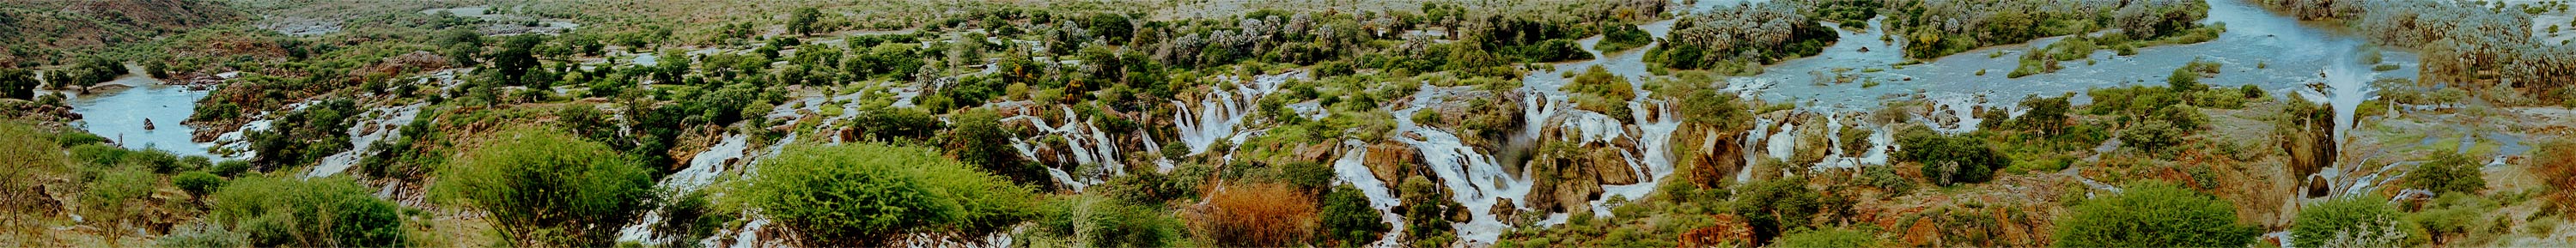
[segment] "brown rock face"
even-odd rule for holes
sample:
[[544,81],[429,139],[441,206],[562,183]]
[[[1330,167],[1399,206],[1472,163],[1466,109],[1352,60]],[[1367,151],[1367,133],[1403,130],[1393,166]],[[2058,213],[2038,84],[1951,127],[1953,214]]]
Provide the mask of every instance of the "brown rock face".
[[1403,145],[1390,143],[1381,143],[1368,146],[1364,161],[1374,175],[1383,182],[1401,182],[1414,166],[1420,164],[1421,158],[1418,154],[1418,150]]
[[2282,138],[2282,147],[2289,156],[2289,166],[2292,174],[2306,178],[2333,164],[2337,148],[2333,140],[2333,132],[2335,125],[2330,107],[2309,107],[2318,105],[2294,104],[2284,110],[2284,114],[2292,117],[2285,123],[2280,123],[2276,130]]
[[[1599,180],[1599,184],[1618,185],[1634,184],[1638,183],[1637,173],[1618,153],[1610,152],[1590,152],[1585,154],[1590,158],[1587,164],[1590,164],[1592,174]],[[1606,149],[1618,149],[1609,147],[1601,147],[1585,149],[1595,151],[1606,151]]]
[[1738,141],[1742,133],[1735,132],[1711,133],[1703,129],[1695,129],[1691,132],[1701,132],[1701,137],[1706,137],[1700,142],[1699,153],[1686,155],[1687,161],[1691,163],[1690,172],[1701,186],[1724,185],[1732,175],[1747,165],[1743,153],[1743,149]]
[[1297,155],[1293,158],[1300,161],[1324,163],[1329,163],[1333,158],[1334,147],[1329,143],[1319,143],[1297,148],[1293,153]]
[[1717,247],[1722,244],[1735,244],[1729,247],[1751,247],[1745,242],[1752,239],[1751,228],[1740,218],[1731,214],[1712,215],[1713,225],[1696,229],[1683,233],[1680,247]]

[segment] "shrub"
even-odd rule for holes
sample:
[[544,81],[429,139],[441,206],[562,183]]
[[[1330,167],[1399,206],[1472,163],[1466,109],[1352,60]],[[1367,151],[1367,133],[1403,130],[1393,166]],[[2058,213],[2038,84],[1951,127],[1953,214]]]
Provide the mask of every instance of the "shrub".
[[1463,210],[1463,206],[1449,200],[1449,193],[1423,175],[1410,175],[1399,186],[1400,191],[1398,195],[1402,201],[1397,214],[1403,216],[1405,221],[1405,236],[1414,239],[1412,247],[1444,247],[1454,240],[1454,230],[1448,219],[1452,214]]
[[1325,193],[1322,200],[1321,241],[1329,246],[1350,247],[1361,247],[1380,238],[1381,234],[1387,231],[1391,227],[1382,218],[1382,214],[1370,206],[1368,200],[1359,189],[1349,185],[1339,185]]
[[1208,239],[1210,245],[1232,247],[1284,247],[1302,243],[1309,239],[1317,226],[1317,210],[1314,202],[1303,193],[1288,185],[1255,183],[1231,185],[1215,191],[1207,197],[1204,210],[1191,216],[1190,230],[1201,239]]
[[222,186],[225,182],[223,178],[204,172],[189,172],[172,177],[173,184],[185,191],[194,196],[203,196]]
[[907,233],[935,233],[947,235],[976,236],[1003,230],[1034,215],[1035,198],[1027,188],[1012,184],[1000,177],[975,170],[955,160],[940,157],[930,149],[866,143],[836,146],[792,146],[776,157],[763,162],[747,181],[740,185],[741,199],[784,225],[800,232],[809,246],[883,246]]
[[305,179],[252,177],[236,180],[213,194],[214,203],[209,210],[211,219],[246,237],[249,245],[262,247],[279,246],[317,247],[325,246],[378,247],[400,245],[406,239],[399,207],[390,202],[372,197],[370,189],[344,177]]
[[18,228],[22,224],[31,224],[32,221],[21,222],[21,218],[37,216],[36,212],[53,206],[44,202],[52,202],[49,195],[38,190],[44,181],[38,179],[40,175],[57,173],[65,170],[66,159],[62,150],[56,142],[32,127],[15,122],[0,121],[0,159],[0,174],[0,224],[10,225],[1,228]]
[[2122,193],[2099,199],[2090,199],[2072,209],[2072,214],[2058,221],[2055,236],[2060,247],[2239,247],[2249,245],[2260,232],[2258,228],[2242,223],[2237,219],[2233,205],[2208,195],[2162,182],[2147,182],[2128,185]]
[[1786,247],[1790,248],[1807,247],[1831,248],[1866,247],[1882,247],[1881,243],[1874,234],[1864,231],[1834,228],[1820,230],[1808,229],[1799,230],[1785,235],[1771,243],[1771,247]]
[[251,165],[249,161],[243,160],[225,160],[227,161],[217,162],[213,168],[209,172],[219,176],[232,177],[239,176],[250,169]]
[[2473,244],[2480,239],[2490,238],[2500,231],[2510,231],[2490,229],[2497,223],[2511,221],[2504,219],[2484,219],[2488,215],[2500,207],[2497,202],[2473,195],[2461,194],[2446,194],[2424,204],[2418,211],[2407,216],[2406,221],[2422,231],[2425,237],[2438,244]]
[[1992,179],[1993,172],[2009,166],[2010,160],[1997,149],[1986,142],[1972,137],[1940,135],[1917,125],[1900,131],[1896,141],[1900,149],[1892,158],[1903,161],[1915,161],[1923,164],[1922,175],[1931,179],[1937,185],[1946,186],[1955,183],[1975,183],[1984,182]]
[[2576,164],[2576,145],[2564,140],[2545,142],[2532,152],[2533,156],[2526,168],[2536,173],[2537,178],[2541,178],[2544,185],[2542,189],[2550,191],[2548,199],[2555,203],[2561,209],[2576,208],[2576,166],[2568,166]]
[[1145,205],[1136,205],[1116,199],[1095,194],[1088,194],[1050,202],[1038,224],[1039,230],[1049,234],[1073,238],[1077,242],[1076,247],[1165,247],[1170,239],[1181,237],[1182,227],[1179,220],[1163,213],[1160,209]]
[[1768,243],[1774,238],[1787,231],[1808,227],[1813,216],[1819,212],[1822,206],[1819,194],[1805,187],[1803,178],[1791,177],[1756,182],[1737,197],[1735,214],[1744,218],[1746,223],[1752,230],[1753,244]]
[[2429,158],[2432,160],[2419,165],[2416,170],[2405,173],[2403,185],[2409,188],[2428,190],[2443,194],[2461,193],[2476,194],[2484,189],[2486,183],[2480,170],[2480,165],[2467,156],[2449,151],[2438,151]]
[[1573,79],[1571,92],[1590,94],[1601,97],[1624,102],[1634,97],[1634,89],[1626,78],[1614,75],[1608,72],[1601,65],[1594,65]]
[[945,133],[943,147],[947,155],[967,164],[978,166],[990,173],[1003,176],[1014,182],[1031,185],[1052,185],[1050,179],[1039,165],[1026,161],[1010,146],[1012,137],[1001,126],[999,113],[989,109],[978,108],[964,111],[951,116],[953,127],[949,132]]
[[551,128],[522,127],[493,134],[485,147],[469,151],[453,164],[438,171],[443,181],[440,190],[489,212],[494,225],[503,231],[505,238],[526,246],[605,246],[612,241],[618,228],[635,221],[635,211],[645,209],[654,202],[650,188],[653,182],[648,170],[637,160],[608,147]]
[[2347,196],[2330,200],[2307,207],[2299,212],[2291,232],[2297,247],[2400,247],[2408,239],[2402,223],[2398,221],[2401,215],[2396,209],[2374,197],[2361,197]]
[[244,241],[242,236],[213,223],[204,221],[196,221],[183,225],[177,226],[170,233],[155,240],[155,246],[169,248],[224,247],[239,247],[243,246]]

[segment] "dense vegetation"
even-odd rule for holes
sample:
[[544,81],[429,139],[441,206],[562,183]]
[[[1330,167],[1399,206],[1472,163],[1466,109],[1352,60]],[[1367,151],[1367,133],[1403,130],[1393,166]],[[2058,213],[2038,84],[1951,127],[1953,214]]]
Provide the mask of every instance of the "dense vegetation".
[[[1036,200],[1027,189],[952,160],[938,156],[927,149],[862,143],[838,146],[794,147],[761,165],[757,175],[741,184],[744,200],[787,225],[803,232],[807,245],[828,246],[882,246],[910,233],[931,233],[969,237],[999,231],[1033,216]],[[1148,239],[1122,242],[1159,241]],[[1110,206],[1108,211],[1124,211]]]
[[[21,41],[0,55],[0,191],[0,246],[582,246],[975,246],[998,240],[1029,247],[1724,247],[2014,247],[2261,247],[2259,233],[2290,232],[2292,246],[2550,246],[2576,197],[2558,104],[2575,103],[2560,45],[2526,24],[2535,16],[2565,15],[2564,3],[2260,1],[2286,15],[2344,25],[2375,45],[2351,53],[2380,74],[2349,125],[2302,89],[2274,65],[2221,54],[2167,68],[2104,68],[2154,72],[2130,78],[2071,78],[2073,92],[2011,95],[2020,85],[1917,79],[1905,66],[1946,67],[1939,58],[1976,49],[2054,38],[2018,53],[2005,78],[2060,72],[2076,61],[2121,61],[2144,47],[2212,41],[2230,30],[2205,18],[2215,2],[2188,0],[2077,1],[1811,0],[1701,6],[1692,1],[1164,2],[791,2],[738,6],[625,1],[334,2],[153,0],[121,2],[36,2],[0,5],[1,40]],[[204,95],[184,122],[163,119],[161,132],[187,132],[210,151],[149,149],[90,133],[110,118],[80,101],[119,96],[108,82],[138,74]],[[1864,67],[1764,72],[1842,42],[1904,47]],[[1828,72],[1863,85],[1774,85],[1776,75]],[[1884,35],[1884,40],[1845,40],[1843,34]]]

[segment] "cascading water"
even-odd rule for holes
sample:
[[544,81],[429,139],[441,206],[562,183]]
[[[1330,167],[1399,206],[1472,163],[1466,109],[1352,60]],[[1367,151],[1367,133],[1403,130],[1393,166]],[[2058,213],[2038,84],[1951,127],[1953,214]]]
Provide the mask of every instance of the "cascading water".
[[[1470,216],[1470,221],[1452,224],[1463,242],[1494,242],[1510,227],[1492,213],[1494,206],[1503,201],[1522,203],[1534,183],[1525,175],[1515,175],[1505,171],[1493,156],[1478,152],[1477,148],[1466,144],[1454,134],[1437,129],[1418,125],[1407,118],[1396,118],[1399,135],[1393,136],[1394,140],[1420,150],[1425,165],[1451,193],[1451,200],[1463,205]],[[1437,100],[1440,90],[1426,84],[1414,97],[1409,108],[1396,111],[1396,116],[1409,116],[1413,113],[1425,110]]]
[[1393,208],[1401,204],[1401,200],[1395,196],[1391,188],[1384,182],[1375,177],[1370,168],[1365,165],[1366,145],[1356,140],[1344,140],[1341,148],[1343,156],[1334,161],[1333,167],[1336,172],[1336,180],[1340,183],[1350,184],[1361,191],[1362,195],[1368,198],[1369,206],[1381,212],[1381,220],[1391,224],[1392,228],[1383,235],[1381,239],[1370,245],[1377,247],[1396,247],[1400,235],[1405,228],[1406,222],[1393,212]]
[[[381,140],[402,138],[400,125],[409,125],[427,103],[418,103],[400,107],[374,109],[369,112],[385,116],[382,120],[362,120],[359,124],[350,126],[346,132],[350,135],[351,149],[327,156],[303,176],[307,178],[328,176],[340,173],[357,164],[362,159],[375,151],[374,145]],[[373,133],[367,132],[374,129]]]
[[[1213,91],[1200,100],[1199,107],[1193,109],[1190,104],[1175,100],[1176,110],[1175,123],[1178,127],[1180,139],[1190,150],[1189,155],[1206,153],[1217,140],[1231,137],[1244,120],[1245,116],[1253,112],[1260,98],[1278,90],[1288,79],[1306,77],[1305,71],[1292,71],[1284,73],[1257,76],[1247,84],[1238,84],[1233,91]],[[1231,76],[1219,76],[1219,81],[1230,82],[1237,82],[1242,80]]]

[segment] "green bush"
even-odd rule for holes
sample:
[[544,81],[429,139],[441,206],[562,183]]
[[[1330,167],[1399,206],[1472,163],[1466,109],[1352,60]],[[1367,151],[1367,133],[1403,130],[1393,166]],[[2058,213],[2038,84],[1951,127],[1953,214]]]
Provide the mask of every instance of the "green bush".
[[167,248],[231,247],[242,247],[244,242],[242,235],[230,231],[217,224],[200,220],[175,227],[170,233],[154,240],[155,246]]
[[441,192],[490,213],[494,225],[519,246],[604,246],[610,244],[618,229],[636,220],[635,211],[646,209],[654,203],[650,170],[634,159],[606,146],[549,128],[529,127],[508,130],[493,134],[487,146],[467,152],[456,162],[439,170]]
[[955,160],[944,158],[929,149],[868,143],[833,146],[798,146],[786,148],[783,153],[762,163],[755,174],[740,186],[739,196],[748,204],[793,230],[800,230],[810,246],[882,246],[909,233],[938,233],[975,236],[1004,230],[1034,215],[1036,200],[1029,189],[1011,183],[998,176],[978,171]]
[[1014,182],[1030,185],[1052,185],[1052,180],[1039,165],[1027,161],[1010,147],[1012,135],[1004,130],[1000,122],[1000,114],[990,109],[979,108],[962,111],[951,116],[953,128],[944,134],[943,150],[950,156],[966,164],[978,166],[987,172],[1005,177]]
[[2072,209],[2072,214],[2058,221],[2055,236],[2059,247],[2242,247],[2253,243],[2261,230],[2237,220],[2233,204],[2205,194],[2162,182],[2146,182],[2127,185],[2124,192],[2103,198],[2086,200]]
[[172,177],[172,181],[174,185],[194,196],[203,196],[208,193],[223,186],[225,183],[224,179],[210,173],[202,172],[189,172]]
[[2402,178],[2404,187],[2415,189],[2424,189],[2447,195],[2455,193],[2476,194],[2484,190],[2486,182],[2480,169],[2481,165],[2468,156],[2449,151],[2440,151],[2430,156],[2431,160],[2419,165],[2416,169],[2405,174]]
[[215,164],[209,172],[219,176],[232,177],[239,176],[250,169],[251,165],[249,161],[243,160],[226,160]]
[[1051,202],[1042,210],[1037,225],[1040,231],[1050,235],[1072,238],[1074,247],[1158,247],[1171,246],[1167,242],[1182,237],[1183,227],[1180,220],[1151,205],[1137,205],[1096,194],[1086,194]]
[[2312,205],[2301,210],[2298,214],[2291,232],[2296,247],[2401,247],[2408,238],[2404,223],[2399,222],[2401,215],[2396,209],[2378,199],[2382,197],[2356,196],[2347,196]]
[[1323,195],[1321,206],[1322,239],[1328,246],[1349,247],[1360,247],[1374,241],[1391,228],[1382,218],[1381,213],[1369,206],[1369,201],[1358,188],[1348,185],[1339,185]]
[[406,239],[399,205],[370,196],[372,190],[350,179],[339,177],[304,179],[251,177],[237,180],[215,192],[209,211],[213,221],[247,237],[249,245],[262,247],[279,246],[315,247],[326,246],[379,247],[402,245]]
[[83,186],[78,198],[83,214],[96,221],[108,223],[118,223],[123,221],[132,213],[137,213],[143,202],[158,184],[156,175],[134,165],[103,168],[98,171],[85,171],[82,176]]
[[2006,157],[1996,148],[1984,141],[1973,137],[1941,135],[1923,127],[1915,126],[1900,130],[1896,142],[1901,149],[1891,158],[1901,161],[1914,161],[1922,164],[1922,175],[1930,179],[1937,185],[1946,186],[1955,183],[1978,183],[1991,180],[1995,171],[2010,166],[2010,159]]
[[1604,38],[1596,44],[1595,49],[1605,52],[1616,52],[1646,45],[1654,41],[1649,33],[1645,32],[1633,25],[1622,23],[1606,22],[1601,25]]
[[1822,201],[1818,193],[1805,187],[1803,178],[1791,177],[1763,181],[1752,184],[1736,198],[1735,214],[1744,218],[1747,225],[1752,229],[1753,243],[1766,243],[1788,231],[1809,227],[1813,218],[1822,209]]
[[1802,229],[1785,235],[1771,243],[1772,247],[1798,248],[1803,247],[1833,248],[1868,247],[1879,247],[1883,246],[1875,235],[1865,231],[1836,228],[1820,229]]

